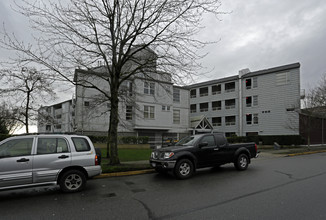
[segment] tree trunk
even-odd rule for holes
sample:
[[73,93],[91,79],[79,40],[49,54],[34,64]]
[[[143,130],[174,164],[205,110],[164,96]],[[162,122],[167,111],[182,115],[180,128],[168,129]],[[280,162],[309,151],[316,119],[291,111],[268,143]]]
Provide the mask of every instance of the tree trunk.
[[120,161],[118,155],[118,145],[117,141],[118,133],[118,125],[119,121],[118,108],[119,101],[118,96],[118,92],[116,91],[111,90],[111,104],[109,132],[108,133],[108,145],[107,143],[108,151],[107,157],[110,158],[110,163],[111,165],[120,164]]
[[27,135],[29,132],[29,125],[28,121],[29,117],[28,118],[29,108],[30,96],[30,92],[27,92],[27,99],[25,113],[25,123],[26,131]]

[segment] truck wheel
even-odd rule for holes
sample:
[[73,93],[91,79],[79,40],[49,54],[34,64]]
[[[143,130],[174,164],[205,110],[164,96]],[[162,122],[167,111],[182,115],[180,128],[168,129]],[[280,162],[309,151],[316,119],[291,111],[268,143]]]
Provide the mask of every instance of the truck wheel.
[[69,170],[63,174],[59,181],[60,189],[64,192],[69,192],[69,193],[81,191],[85,187],[86,183],[86,178],[83,172],[82,172],[78,170]]
[[249,159],[247,155],[245,154],[240,154],[234,164],[235,168],[240,171],[246,170],[248,167],[249,163]]
[[185,179],[189,178],[193,175],[194,171],[194,166],[192,162],[190,160],[186,159],[182,159],[178,161],[174,169],[174,173],[178,179]]

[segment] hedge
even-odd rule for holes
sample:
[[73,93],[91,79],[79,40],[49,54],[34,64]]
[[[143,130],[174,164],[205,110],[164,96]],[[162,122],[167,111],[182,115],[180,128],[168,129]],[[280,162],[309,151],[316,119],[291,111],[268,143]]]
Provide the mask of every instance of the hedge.
[[304,142],[303,138],[299,135],[270,135],[266,136],[241,136],[237,137],[237,136],[228,137],[228,142],[231,143],[237,143],[254,142],[257,144],[261,143],[263,145],[273,145],[275,141],[276,142],[280,145],[299,145],[304,143]]
[[[132,136],[120,136],[122,137],[118,137],[118,143],[121,144],[147,144],[149,139],[149,137],[145,136],[138,136],[140,137]],[[107,136],[96,136],[90,135],[88,136],[92,141],[94,143],[106,143],[108,139]]]

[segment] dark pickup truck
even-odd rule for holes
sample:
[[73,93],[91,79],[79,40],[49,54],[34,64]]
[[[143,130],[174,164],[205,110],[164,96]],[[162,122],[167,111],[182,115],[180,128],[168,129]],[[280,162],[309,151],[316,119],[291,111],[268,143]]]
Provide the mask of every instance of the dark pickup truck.
[[150,162],[151,166],[159,173],[165,173],[169,171],[173,171],[176,177],[180,179],[185,179],[191,177],[198,168],[211,167],[217,167],[224,164],[230,163],[234,163],[235,168],[241,171],[246,170],[251,160],[251,158],[258,157],[257,146],[255,143],[234,144],[228,144],[227,140],[223,134],[215,133],[211,134],[203,134],[195,135],[183,138],[174,146],[167,147],[154,150],[151,155]]

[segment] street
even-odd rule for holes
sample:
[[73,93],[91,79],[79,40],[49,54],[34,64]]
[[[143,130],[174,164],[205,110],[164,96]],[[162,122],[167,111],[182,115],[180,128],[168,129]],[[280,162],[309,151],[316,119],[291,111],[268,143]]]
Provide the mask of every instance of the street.
[[186,180],[175,180],[174,177],[156,174],[150,174],[122,177],[115,177],[89,180],[85,191],[73,194],[62,194],[57,187],[33,188],[0,192],[0,207],[1,219],[326,219],[325,203],[326,191],[326,152],[318,154],[292,157],[254,158],[248,169],[242,172],[236,171],[232,164],[223,166],[218,169],[209,169],[199,170],[193,178]]

